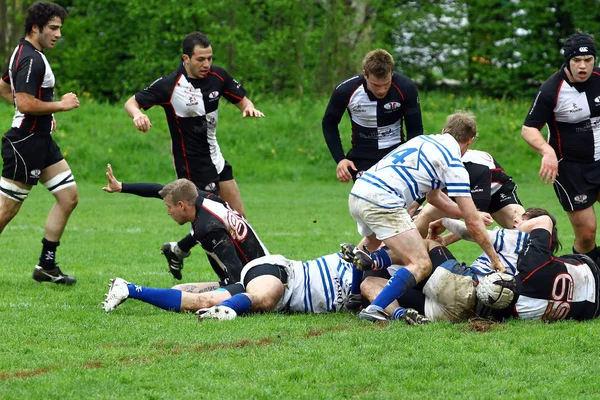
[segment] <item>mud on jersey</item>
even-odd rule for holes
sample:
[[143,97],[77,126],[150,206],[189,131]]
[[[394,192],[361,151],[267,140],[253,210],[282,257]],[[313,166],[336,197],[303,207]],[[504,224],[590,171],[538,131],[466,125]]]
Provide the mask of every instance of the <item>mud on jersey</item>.
[[559,159],[563,158],[568,160],[580,162],[591,162],[600,160],[600,68],[595,67],[590,78],[586,82],[578,83],[570,83],[565,73],[562,69],[550,77],[541,87],[523,125],[541,130],[546,123],[549,131],[548,142],[554,149]]

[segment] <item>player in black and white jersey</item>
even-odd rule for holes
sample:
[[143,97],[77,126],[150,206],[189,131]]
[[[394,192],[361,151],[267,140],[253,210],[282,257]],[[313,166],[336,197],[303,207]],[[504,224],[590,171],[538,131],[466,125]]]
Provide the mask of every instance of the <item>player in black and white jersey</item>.
[[[541,87],[525,120],[522,130],[522,137],[542,158],[539,176],[545,182],[553,182],[555,191],[559,201],[568,215],[575,234],[573,252],[586,254],[597,262],[600,260],[600,253],[596,245],[597,220],[593,205],[600,198],[600,68],[595,67],[596,55],[596,43],[591,35],[583,33],[572,34],[566,41],[564,48],[564,63],[560,70],[550,77]],[[549,133],[547,143],[541,133],[544,124],[548,126]]]
[[240,109],[243,117],[265,117],[246,96],[246,90],[223,68],[212,65],[213,51],[209,39],[201,32],[194,32],[187,35],[182,42],[182,61],[179,67],[171,74],[158,79],[145,89],[137,93],[125,103],[125,110],[132,119],[136,128],[146,133],[152,125],[149,119],[142,111],[156,105],[163,107],[167,118],[172,141],[172,151],[177,177],[191,180],[199,189],[217,194],[231,205],[237,211],[245,217],[242,201],[231,167],[223,157],[216,136],[219,101],[222,97]]
[[[111,166],[108,165],[107,175],[108,183],[102,190],[110,193],[119,192],[133,194],[144,197],[162,198],[168,208],[168,213],[178,224],[182,225],[188,222],[192,224],[191,236],[194,241],[200,244],[205,251],[213,269],[218,276],[222,285],[238,282],[243,267],[252,260],[270,254],[248,222],[219,197],[214,194],[200,190],[191,181],[181,178],[165,186],[154,183],[122,183],[115,178]],[[181,269],[175,270],[169,265],[171,272],[177,279],[181,279]]]
[[[513,180],[489,153],[483,151],[468,149],[461,159],[469,175],[471,196],[479,212],[490,213],[494,221],[504,228],[513,228],[515,218],[521,217],[525,211],[517,194],[517,186]],[[429,224],[434,221],[446,216],[430,204],[426,204],[415,220],[415,224],[423,237],[427,236]],[[445,242],[446,246],[451,242]]]
[[51,135],[56,128],[54,113],[68,111],[79,107],[79,100],[75,94],[67,93],[57,102],[54,98],[55,77],[43,51],[54,47],[61,35],[61,28],[68,13],[56,3],[36,2],[29,8],[25,23],[25,36],[16,47],[10,59],[8,70],[4,73],[0,82],[0,97],[14,104],[15,112],[11,127],[2,138],[2,153],[3,165],[0,183],[0,233],[17,214],[33,186],[40,182],[52,193],[56,200],[48,216],[42,241],[42,253],[33,273],[35,281],[70,285],[76,282],[75,278],[63,274],[55,262],[56,251],[69,218],[78,202],[78,190],[69,166]]
[[[416,87],[410,78],[394,71],[394,58],[385,50],[377,49],[368,53],[363,60],[363,73],[345,80],[336,86],[326,109],[322,122],[323,133],[329,149],[337,165],[336,172],[337,178],[342,182],[348,182],[367,170],[400,144],[416,136],[423,134],[422,116]],[[352,149],[345,155],[338,126],[346,110],[351,120],[352,128]],[[404,133],[403,123],[407,129]]]

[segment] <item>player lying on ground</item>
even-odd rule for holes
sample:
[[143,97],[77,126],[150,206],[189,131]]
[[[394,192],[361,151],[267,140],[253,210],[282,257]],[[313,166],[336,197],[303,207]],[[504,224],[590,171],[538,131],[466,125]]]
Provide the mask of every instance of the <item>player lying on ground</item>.
[[[178,285],[171,289],[150,288],[132,284],[120,278],[114,278],[102,307],[107,312],[111,312],[128,298],[137,299],[169,311],[182,312],[186,311],[197,312],[200,319],[211,319],[227,320],[246,313],[271,311],[297,313],[324,313],[345,311],[350,295],[353,265],[343,260],[338,252],[305,262],[289,260],[280,255],[264,256],[249,263],[243,268],[241,281],[210,292],[201,292],[214,284],[208,283],[195,283]],[[405,310],[404,320],[411,324],[418,313],[413,310]]]
[[[106,174],[108,182],[104,190],[110,193],[120,192],[133,194],[144,197],[162,198],[168,209],[168,214],[179,224],[192,223],[191,232],[192,236],[204,249],[211,265],[223,285],[238,282],[243,266],[252,260],[269,254],[267,249],[260,240],[248,222],[216,195],[199,190],[191,181],[184,179],[179,179],[165,186],[154,183],[122,183],[116,179],[109,163]],[[170,271],[176,279],[181,279],[182,262],[179,266],[169,262]],[[177,258],[181,260],[190,254],[172,254],[172,258]],[[175,245],[171,250],[176,251]]]
[[[428,242],[433,263],[438,265],[420,293],[415,291],[398,299],[400,305],[413,307],[432,320],[442,320],[457,322],[475,316],[491,316],[500,320],[512,317],[523,319],[540,319],[546,321],[569,319],[581,320],[595,318],[600,306],[598,284],[600,275],[598,266],[586,255],[572,254],[555,257],[554,253],[560,246],[554,217],[542,209],[528,208],[521,221],[516,221],[516,230],[494,229],[498,253],[508,262],[507,274],[491,273],[485,256],[478,258],[470,268],[458,263],[447,249],[432,241]],[[366,298],[374,298],[385,282],[369,276],[362,284]],[[443,220],[456,235],[469,240],[466,230],[460,221]],[[393,314],[392,306],[387,311]]]

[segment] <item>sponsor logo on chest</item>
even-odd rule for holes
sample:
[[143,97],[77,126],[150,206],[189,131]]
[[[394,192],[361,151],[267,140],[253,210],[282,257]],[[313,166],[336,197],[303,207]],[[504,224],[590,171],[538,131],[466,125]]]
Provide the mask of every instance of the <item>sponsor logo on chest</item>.
[[389,102],[384,105],[383,108],[388,112],[392,112],[397,110],[400,108],[401,104],[402,103],[398,102],[392,101],[394,102]]

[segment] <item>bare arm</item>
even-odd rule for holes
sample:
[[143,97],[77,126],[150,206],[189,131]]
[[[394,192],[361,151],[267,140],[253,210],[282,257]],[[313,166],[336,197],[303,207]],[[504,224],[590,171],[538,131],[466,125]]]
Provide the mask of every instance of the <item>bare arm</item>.
[[13,99],[12,92],[10,84],[6,83],[5,81],[0,79],[0,97],[4,99],[6,101],[12,104],[13,104]]
[[446,194],[439,189],[435,189],[427,194],[427,201],[433,206],[443,213],[452,217],[458,218],[462,218],[462,213],[457,204],[452,201]]
[[500,259],[492,244],[482,219],[470,197],[456,197],[455,199],[459,208],[462,212],[464,221],[467,228],[473,239],[489,257],[491,261],[491,267],[500,272],[504,272],[505,268]]
[[132,97],[128,99],[124,106],[125,110],[129,116],[133,119],[133,122],[137,130],[144,132],[148,132],[152,125],[149,119],[142,111],[139,104],[133,95]]
[[242,112],[242,117],[250,116],[252,117],[263,118],[264,114],[260,111],[256,109],[253,103],[246,97],[244,97],[241,101],[235,104],[238,109]]
[[58,112],[69,111],[75,108],[79,107],[79,101],[77,97],[74,93],[68,93],[63,96],[59,102],[46,102],[39,99],[28,93],[20,92],[15,94],[17,108],[22,114],[35,115],[46,115]]
[[539,173],[540,178],[546,183],[550,182],[553,183],[558,173],[558,162],[556,154],[553,148],[547,143],[542,134],[538,129],[531,127],[523,126],[521,136],[529,145],[533,149],[542,156],[541,167]]

